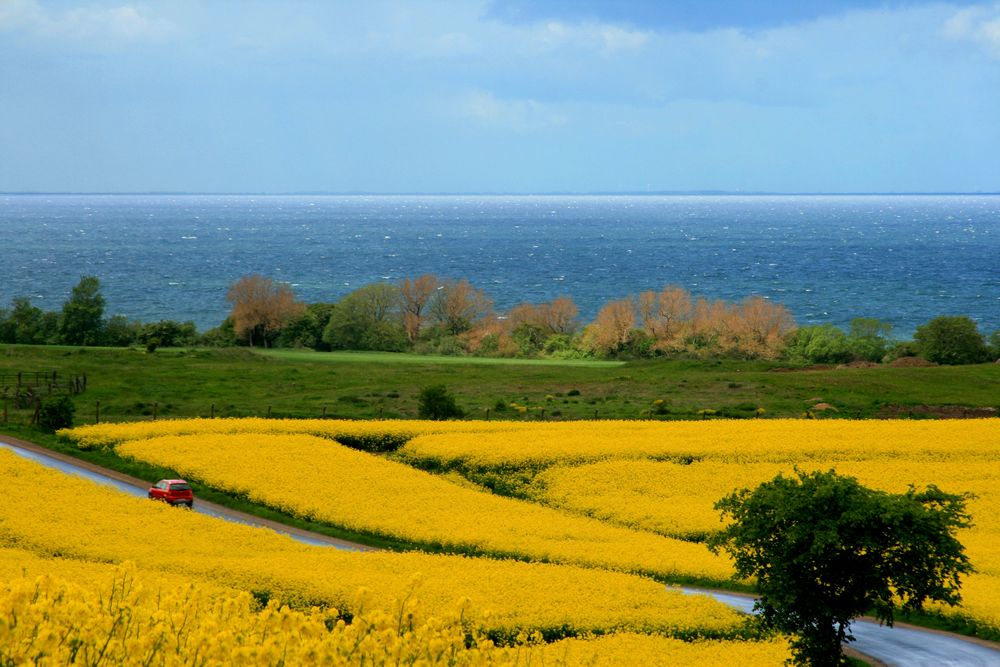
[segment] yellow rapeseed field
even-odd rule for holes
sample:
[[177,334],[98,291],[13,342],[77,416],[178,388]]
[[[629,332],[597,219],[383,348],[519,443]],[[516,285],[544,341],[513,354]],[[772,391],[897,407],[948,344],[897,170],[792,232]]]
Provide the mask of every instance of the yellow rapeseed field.
[[466,604],[458,603],[445,613],[431,614],[415,596],[394,602],[390,609],[364,608],[365,591],[358,591],[357,611],[349,623],[336,618],[336,610],[316,608],[295,610],[272,601],[260,609],[248,592],[224,592],[205,585],[139,570],[133,563],[107,568],[111,577],[80,578],[80,568],[66,560],[32,561],[33,567],[49,570],[43,574],[5,577],[0,584],[0,663],[47,665],[79,664],[240,666],[319,664],[333,665],[406,664],[465,666],[564,666],[641,664],[660,665],[729,665],[734,661],[756,665],[780,665],[789,655],[786,641],[683,641],[659,636],[628,633],[542,644],[537,637],[521,636],[512,646],[497,646],[476,629],[483,623]]
[[[726,564],[711,560],[696,542],[721,526],[713,503],[737,488],[752,487],[784,471],[833,469],[858,478],[863,484],[893,492],[934,484],[949,492],[974,494],[968,505],[975,525],[959,534],[978,572],[965,580],[961,608],[939,608],[942,613],[964,615],[1000,630],[1000,420],[874,421],[757,419],[748,421],[508,423],[499,422],[370,422],[231,420],[195,420],[86,427],[66,434],[84,447],[117,445],[124,454],[180,469],[213,485],[248,494],[260,502],[358,530],[465,549],[622,569],[713,577],[726,576]],[[536,503],[494,497],[470,484],[460,484],[378,457],[338,447],[330,440],[388,437],[403,445],[393,457],[396,461],[475,478],[484,474],[510,475]],[[253,462],[262,461],[287,483],[263,491],[252,475]],[[619,544],[671,544],[669,553],[663,546],[621,556]],[[704,558],[673,546],[675,541],[641,542],[654,537],[687,540]],[[676,554],[666,571],[661,564]]]
[[701,546],[632,529],[621,528],[538,505],[456,485],[439,477],[378,456],[346,448],[330,440],[308,435],[262,434],[245,433],[221,435],[176,435],[129,441],[116,446],[119,454],[178,471],[183,475],[301,517],[323,521],[357,532],[378,534],[417,543],[440,545],[445,549],[604,567],[611,569],[654,573],[663,576],[725,580],[731,576],[730,563]]
[[966,420],[892,420],[876,421],[759,419],[661,422],[565,422],[560,429],[548,428],[532,431],[529,438],[512,433],[482,431],[472,438],[460,433],[431,433],[412,438],[400,452],[413,461],[430,461],[439,466],[461,466],[473,468],[533,467],[586,463],[610,459],[650,459],[682,461],[718,458],[733,462],[790,462],[830,458],[865,460],[889,455],[988,461],[1000,454],[1000,419]]
[[467,599],[472,607],[490,614],[490,627],[501,632],[542,631],[550,634],[609,631],[627,629],[681,635],[728,635],[742,626],[741,616],[708,598],[669,591],[652,580],[615,572],[559,565],[412,553],[355,553],[305,545],[265,529],[246,527],[127,495],[35,464],[7,451],[0,451],[0,468],[4,481],[4,501],[0,506],[0,548],[25,550],[41,558],[61,557],[100,563],[134,562],[141,569],[192,578],[243,591],[263,592],[299,607],[315,604],[352,610],[352,599],[359,586],[371,590],[371,603],[386,611],[394,600],[406,597],[418,581],[417,593],[432,614],[452,608],[457,598]]

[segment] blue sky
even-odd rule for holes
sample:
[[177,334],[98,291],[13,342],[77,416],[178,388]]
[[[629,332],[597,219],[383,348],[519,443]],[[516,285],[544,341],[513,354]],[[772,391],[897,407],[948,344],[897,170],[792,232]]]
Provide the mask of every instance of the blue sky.
[[251,1],[75,2],[0,0],[0,191],[399,192],[553,192],[718,190],[795,192],[1000,191],[1000,2],[881,2],[805,0],[794,2],[519,0],[472,2],[255,2]]

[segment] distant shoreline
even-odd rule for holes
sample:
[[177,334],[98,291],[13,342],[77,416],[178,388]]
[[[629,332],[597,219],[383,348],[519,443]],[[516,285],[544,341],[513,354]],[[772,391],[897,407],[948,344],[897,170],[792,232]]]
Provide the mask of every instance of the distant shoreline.
[[705,190],[684,191],[638,191],[550,192],[378,192],[356,191],[339,192],[331,191],[253,192],[145,191],[106,191],[87,192],[61,191],[0,191],[0,196],[270,196],[395,197],[549,197],[583,196],[590,197],[676,197],[699,196],[734,197],[897,197],[944,196],[1000,196],[1000,191],[989,192],[785,192]]

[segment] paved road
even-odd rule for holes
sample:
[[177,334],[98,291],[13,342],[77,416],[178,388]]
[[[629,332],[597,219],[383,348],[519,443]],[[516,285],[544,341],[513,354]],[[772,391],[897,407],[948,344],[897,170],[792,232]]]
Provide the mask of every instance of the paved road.
[[[1000,649],[946,633],[897,624],[891,628],[872,621],[858,620],[852,624],[852,630],[857,640],[849,645],[861,653],[893,667],[986,667],[1000,666]],[[754,599],[750,596],[686,588],[681,588],[687,594],[707,594],[720,601],[747,613],[753,612]]]
[[[893,628],[881,626],[876,622],[860,620],[852,625],[857,641],[852,644],[853,649],[893,667],[1000,667],[1000,647],[946,633],[900,625]],[[145,497],[149,482],[96,466],[71,457],[47,450],[31,443],[6,436],[0,436],[0,446],[41,464],[103,484],[112,486],[131,495]],[[265,527],[308,544],[360,551],[370,551],[372,547],[336,539],[294,528],[196,499],[195,511],[238,523]],[[736,594],[687,588],[681,588],[687,594],[707,594],[723,602],[748,613],[752,612],[753,598]]]
[[[93,465],[81,460],[42,448],[36,445],[7,436],[0,436],[0,446],[26,458],[69,474],[75,475],[103,485],[107,485],[134,496],[145,497],[151,482]],[[196,498],[193,510],[211,516],[246,525],[267,528],[305,543],[318,546],[331,546],[342,550],[361,551],[371,551],[372,547],[303,530],[241,512]]]

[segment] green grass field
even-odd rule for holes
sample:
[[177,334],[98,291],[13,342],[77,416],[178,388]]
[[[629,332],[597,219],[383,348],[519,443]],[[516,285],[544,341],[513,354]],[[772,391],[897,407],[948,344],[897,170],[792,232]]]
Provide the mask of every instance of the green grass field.
[[[246,349],[163,349],[151,354],[141,350],[31,346],[0,346],[0,374],[10,374],[55,370],[61,375],[87,374],[88,390],[75,397],[78,423],[94,422],[99,401],[102,421],[165,417],[218,416],[332,417],[359,418],[416,418],[418,392],[428,385],[445,384],[470,418],[510,419],[574,419],[619,418],[693,419],[717,416],[750,417],[760,406],[769,417],[799,417],[819,401],[833,406],[824,417],[869,417],[890,414],[921,416],[917,406],[997,407],[1000,402],[1000,365],[918,368],[859,368],[781,371],[782,364],[725,360],[616,362],[510,361],[373,353],[257,352]],[[7,400],[8,421],[21,424],[30,419],[31,410],[18,410]]]
[[557,360],[478,357],[461,357],[431,356],[408,353],[380,352],[352,352],[348,351],[318,352],[311,350],[270,349],[257,351],[258,354],[288,361],[300,361],[312,363],[398,363],[450,365],[551,366],[562,366],[592,368],[608,368],[622,366],[626,362],[577,359]]

